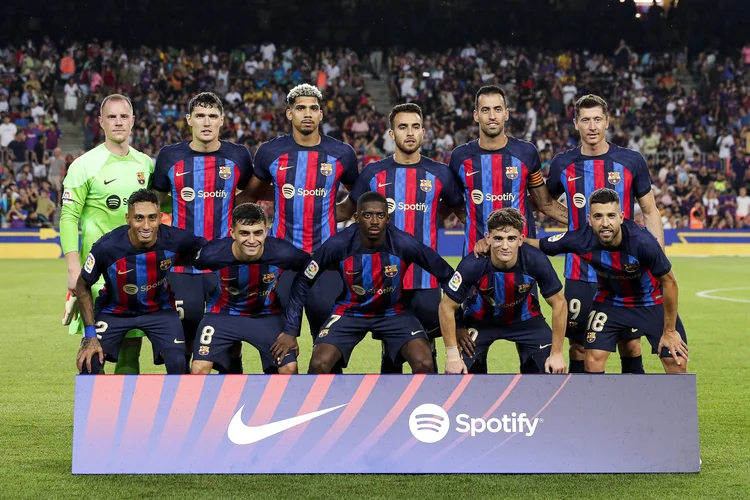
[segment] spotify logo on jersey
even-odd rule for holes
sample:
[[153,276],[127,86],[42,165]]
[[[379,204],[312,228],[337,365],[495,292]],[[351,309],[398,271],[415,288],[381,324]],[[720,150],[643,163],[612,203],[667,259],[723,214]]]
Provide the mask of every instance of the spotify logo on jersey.
[[282,186],[281,190],[282,194],[286,199],[290,199],[294,197],[295,193],[295,187],[292,185],[287,183]]
[[576,193],[573,197],[573,204],[578,208],[584,208],[586,205],[586,196],[580,193]]
[[129,295],[134,295],[138,293],[138,286],[134,284],[127,284],[123,286],[123,291]]
[[387,198],[388,212],[389,214],[394,212],[396,208],[396,204],[395,200],[391,198]]
[[107,207],[111,210],[115,210],[119,208],[122,202],[121,201],[120,197],[116,195],[112,195],[108,197],[107,198],[105,202]]
[[191,188],[190,187],[186,187],[181,190],[180,194],[183,200],[187,202],[193,201],[195,199],[196,195],[195,191]]
[[483,202],[484,198],[484,193],[481,191],[477,189],[471,191],[470,195],[472,200],[475,204],[480,204]]

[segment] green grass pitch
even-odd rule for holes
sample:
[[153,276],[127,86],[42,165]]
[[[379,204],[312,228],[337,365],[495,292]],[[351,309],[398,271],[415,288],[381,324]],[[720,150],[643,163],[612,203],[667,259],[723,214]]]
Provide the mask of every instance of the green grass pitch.
[[[689,335],[691,360],[688,371],[697,373],[702,465],[701,474],[679,475],[572,475],[460,476],[456,475],[220,476],[71,476],[74,362],[78,339],[68,335],[60,323],[66,277],[64,260],[0,261],[1,388],[0,393],[0,498],[167,498],[186,499],[209,498],[320,498],[331,499],[370,498],[438,499],[443,498],[651,498],[750,498],[750,349],[748,345],[750,314],[750,260],[738,258],[672,259],[680,287],[680,311]],[[380,344],[366,338],[355,351],[350,372],[375,372],[379,367]],[[517,368],[513,345],[494,346],[490,356],[491,372],[514,372]],[[744,287],[747,289],[717,292],[713,295],[746,300],[742,302],[712,300],[695,296],[702,290]],[[310,334],[302,334],[300,370],[305,372],[310,353]],[[245,372],[259,372],[258,355],[250,348],[245,351]],[[143,373],[162,373],[150,363],[150,350],[144,345],[142,367]],[[653,373],[662,371],[656,356],[645,356],[646,371]],[[581,441],[586,439],[586,422],[570,422],[570,432],[579,432]],[[613,357],[607,371],[619,372],[619,359]],[[563,261],[557,258],[554,265],[560,270]],[[650,351],[644,340],[644,353]]]

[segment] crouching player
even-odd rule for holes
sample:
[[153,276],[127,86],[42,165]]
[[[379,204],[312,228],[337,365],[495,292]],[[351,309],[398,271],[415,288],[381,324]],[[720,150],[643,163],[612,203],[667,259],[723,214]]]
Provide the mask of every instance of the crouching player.
[[[142,330],[153,346],[154,364],[165,364],[168,374],[185,374],[187,354],[184,335],[171,291],[166,276],[177,260],[191,259],[207,241],[186,231],[160,224],[161,216],[158,199],[154,193],[146,189],[139,189],[128,198],[127,225],[119,227],[99,239],[93,246],[77,282],[76,291],[84,324],[84,336],[77,357],[77,367],[81,374],[98,374],[105,360],[117,361],[120,346],[127,332],[134,329]],[[105,284],[97,299],[95,312],[92,288],[103,275]]]
[[574,253],[592,266],[597,273],[598,285],[586,331],[585,371],[589,373],[603,373],[610,353],[615,351],[618,340],[631,338],[635,331],[646,336],[650,343],[654,354],[658,353],[667,373],[686,373],[688,355],[686,333],[678,314],[678,288],[670,263],[658,242],[646,229],[629,220],[624,219],[618,194],[614,190],[603,188],[593,192],[589,198],[589,225],[580,229],[539,240],[528,240],[532,245],[537,246],[546,254]]
[[[466,373],[476,359],[484,359],[491,344],[500,339],[515,342],[520,357],[520,373],[564,373],[566,368],[563,355],[563,348],[567,318],[567,306],[560,282],[548,258],[535,248],[523,244],[524,216],[515,208],[502,208],[491,213],[487,221],[485,237],[490,248],[489,257],[478,257],[471,253],[463,258],[452,278],[443,288],[445,294],[440,304],[440,320],[447,354],[446,373]],[[464,338],[461,346],[457,345],[455,313],[465,300],[464,323],[471,336]],[[540,310],[538,299],[532,292],[535,282],[552,309],[552,329],[546,322]],[[459,346],[463,353],[463,359],[459,356]],[[471,295],[472,286],[476,288],[476,293]]]
[[408,361],[413,373],[431,373],[434,369],[431,350],[425,330],[411,311],[404,306],[403,278],[410,265],[416,264],[435,277],[442,284],[450,278],[453,270],[435,251],[421,243],[412,236],[388,224],[389,216],[386,198],[380,193],[369,191],[358,197],[355,223],[326,241],[313,255],[304,272],[297,275],[293,284],[289,307],[286,312],[285,333],[299,335],[303,308],[308,292],[318,276],[330,266],[335,266],[344,281],[344,290],[336,301],[330,317],[317,334],[308,373],[329,373],[340,361],[345,368],[355,347],[371,330],[374,339],[384,341],[388,355],[392,362]]
[[215,364],[227,369],[230,362],[230,349],[235,341],[243,341],[252,345],[259,351],[264,373],[296,374],[298,349],[296,337],[282,333],[283,325],[279,300],[275,288],[279,277],[284,270],[297,271],[303,270],[310,256],[287,241],[267,236],[267,219],[260,205],[246,203],[237,206],[232,213],[231,237],[210,241],[199,253],[192,264],[198,269],[218,270],[220,284],[207,303],[205,314],[199,325],[193,355],[192,374],[209,374]]

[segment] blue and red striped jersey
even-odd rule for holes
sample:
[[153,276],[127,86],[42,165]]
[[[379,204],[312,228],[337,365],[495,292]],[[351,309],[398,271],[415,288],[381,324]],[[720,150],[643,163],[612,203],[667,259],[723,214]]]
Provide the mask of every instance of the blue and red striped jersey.
[[284,270],[301,271],[309,259],[309,255],[285,241],[270,237],[266,237],[263,253],[258,260],[252,262],[240,261],[234,255],[232,249],[234,239],[230,237],[212,241],[202,248],[194,260],[193,265],[198,269],[206,269],[217,272],[221,284],[208,299],[205,313],[255,317],[272,314],[279,314],[281,310],[279,298],[275,290],[278,279]]
[[256,152],[255,176],[262,180],[274,182],[275,216],[269,235],[291,242],[298,249],[312,253],[336,232],[336,218],[335,213],[336,195],[340,185],[352,186],[357,179],[358,169],[356,156],[351,146],[322,134],[320,144],[313,147],[304,147],[297,144],[291,135],[284,135],[262,144]]
[[205,244],[206,240],[187,231],[163,225],[159,226],[157,240],[151,248],[146,249],[136,248],[131,243],[128,235],[129,225],[121,226],[106,234],[94,244],[82,270],[81,275],[86,282],[93,285],[104,275],[105,285],[96,299],[96,311],[124,316],[134,316],[150,313],[164,309],[175,309],[174,298],[167,281],[167,275],[179,258],[189,260]]
[[[393,156],[368,164],[361,173],[349,197],[355,204],[361,195],[368,191],[377,191],[387,198],[391,225],[411,235],[428,247],[437,250],[437,242],[439,211],[439,203],[442,198],[449,207],[459,206],[463,201],[462,194],[455,177],[447,165],[424,157],[416,164],[408,165],[398,164]],[[438,288],[437,279],[416,265],[411,265],[403,276],[403,288],[407,290]]]
[[[228,236],[231,225],[231,214],[233,210],[236,189],[245,189],[252,176],[253,168],[251,153],[244,146],[222,141],[220,149],[210,153],[201,153],[191,149],[188,141],[164,147],[157,156],[152,186],[154,190],[170,193],[172,198],[172,226],[187,230],[210,241]],[[174,271],[190,274],[199,274],[190,266],[175,266]]]
[[485,237],[487,219],[494,210],[511,207],[519,210],[527,220],[523,235],[532,237],[536,236],[536,228],[528,193],[528,189],[543,186],[544,182],[541,172],[541,164],[538,152],[533,144],[509,136],[506,146],[498,150],[487,150],[480,148],[478,139],[455,148],[451,155],[450,168],[463,184],[466,207],[465,254],[472,252],[476,242]]
[[622,242],[617,248],[603,246],[589,225],[577,230],[559,234],[540,240],[540,250],[549,255],[557,255],[563,253],[573,253],[579,256],[593,268],[597,276],[598,288],[594,301],[598,303],[610,303],[615,306],[624,307],[645,307],[663,304],[661,284],[656,278],[669,273],[671,269],[671,264],[656,239],[648,230],[629,220],[624,220],[621,226]]
[[541,251],[526,244],[520,246],[516,263],[511,268],[503,269],[494,266],[490,257],[477,257],[472,253],[463,258],[452,278],[443,288],[446,295],[456,302],[464,304],[464,318],[497,325],[505,325],[522,322],[542,315],[537,297],[532,293],[534,283],[538,283],[543,298],[549,298],[562,290],[562,285],[550,261]]
[[[616,191],[620,197],[625,219],[632,219],[634,215],[634,206],[637,200],[650,192],[651,188],[650,174],[646,162],[640,153],[611,144],[607,154],[593,157],[582,155],[580,147],[559,154],[552,160],[547,185],[552,195],[557,196],[565,192],[569,216],[569,230],[577,230],[586,225],[589,212],[588,199],[592,192],[601,188],[610,188]],[[597,282],[596,271],[575,254],[568,254],[566,259],[564,276],[569,279],[590,282]]]
[[403,277],[407,268],[415,263],[437,278],[441,284],[448,280],[453,272],[451,266],[433,250],[406,233],[390,225],[386,226],[386,237],[382,245],[374,249],[364,247],[360,241],[360,224],[353,224],[333,236],[314,253],[305,270],[296,276],[286,312],[285,333],[298,335],[301,324],[303,307],[309,290],[318,275],[328,268],[335,268],[340,273],[345,287],[333,306],[332,315],[372,318],[397,315],[404,312],[403,295]]

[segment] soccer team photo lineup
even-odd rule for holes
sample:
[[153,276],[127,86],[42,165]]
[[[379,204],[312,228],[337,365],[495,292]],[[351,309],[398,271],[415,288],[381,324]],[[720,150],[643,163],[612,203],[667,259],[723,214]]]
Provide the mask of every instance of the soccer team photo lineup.
[[0,306],[4,336],[0,426],[2,498],[186,498],[242,497],[441,498],[750,498],[750,365],[745,340],[750,309],[750,4],[739,0],[516,0],[481,2],[332,0],[315,4],[265,1],[199,4],[101,0],[97,5],[17,3],[0,15]]
[[[286,116],[293,131],[261,144],[253,156],[245,146],[219,139],[225,119],[223,101],[213,92],[200,92],[190,100],[185,118],[193,139],[161,148],[155,162],[129,145],[135,109],[125,94],[109,94],[99,105],[104,142],[73,161],[63,181],[60,240],[68,267],[68,294],[63,322],[72,334],[83,334],[75,363],[80,374],[138,374],[143,336],[149,340],[155,365],[163,365],[167,374],[243,374],[243,355],[257,350],[265,374],[298,374],[298,358],[308,357],[308,374],[345,373],[355,347],[364,340],[381,342],[380,373],[401,374],[407,364],[412,373],[488,374],[487,351],[497,339],[516,344],[519,374],[604,373],[610,353],[619,352],[622,373],[645,374],[640,337],[645,337],[667,374],[686,373],[689,359],[686,331],[678,313],[678,283],[664,249],[664,231],[644,156],[606,141],[610,112],[606,100],[590,93],[575,100],[574,124],[582,144],[553,158],[545,181],[538,149],[531,143],[505,134],[509,113],[503,88],[489,84],[478,89],[474,97],[478,139],[454,148],[448,165],[421,155],[424,132],[422,108],[413,102],[395,105],[388,116],[388,134],[395,144],[395,154],[360,167],[353,147],[320,132],[325,98],[317,87],[303,83],[288,90]],[[437,251],[437,233],[447,218],[464,227],[464,256],[454,269]],[[549,236],[537,238],[537,212],[568,228]],[[314,341],[310,352],[299,349],[304,316]],[[562,281],[547,256],[566,255]],[[550,308],[549,322],[542,313],[540,295]]]

